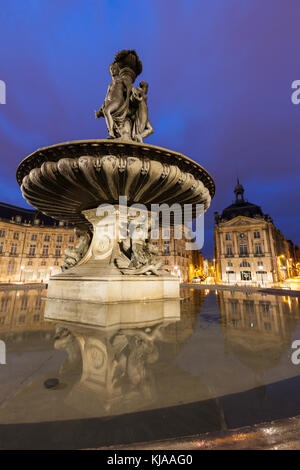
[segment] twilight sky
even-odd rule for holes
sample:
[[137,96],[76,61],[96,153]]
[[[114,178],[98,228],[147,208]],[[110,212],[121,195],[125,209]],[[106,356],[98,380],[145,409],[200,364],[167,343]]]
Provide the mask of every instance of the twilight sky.
[[237,175],[245,188],[245,196],[249,201],[261,205],[264,212],[269,213],[280,230],[296,243],[300,243],[299,189],[300,185],[300,106],[291,103],[291,83],[300,78],[299,54],[300,32],[300,0],[152,0],[148,2],[132,0],[10,0],[0,4],[0,80],[5,81],[7,89],[6,105],[0,104],[0,201],[27,207],[15,179],[16,167],[23,158],[38,148],[69,140],[105,138],[107,134],[103,119],[95,120],[93,111],[102,104],[110,78],[108,67],[119,49],[136,49],[143,63],[143,74],[137,78],[149,82],[148,102],[151,122],[156,132],[146,142],[179,151],[200,163],[212,174],[216,183],[216,194],[205,219],[206,231],[203,252],[211,257],[213,253],[213,211],[220,211],[233,201],[233,189]]

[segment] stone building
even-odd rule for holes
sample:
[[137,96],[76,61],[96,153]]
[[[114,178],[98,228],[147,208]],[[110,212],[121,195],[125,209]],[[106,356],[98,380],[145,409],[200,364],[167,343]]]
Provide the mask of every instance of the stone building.
[[[174,275],[180,277],[182,282],[186,282],[190,280],[190,263],[190,258],[193,252],[186,249],[186,241],[183,235],[179,238],[174,237],[174,230],[176,232],[176,228],[174,229],[174,226],[171,226],[167,228],[160,227],[162,228],[153,231],[153,235],[152,244],[158,248],[158,257],[162,262],[162,268]],[[183,234],[183,226],[177,227],[177,230],[180,230]]]
[[[34,210],[21,208],[0,202],[0,282],[37,282],[48,281],[50,275],[58,273],[63,262],[65,249],[74,247],[76,240],[73,227],[64,222],[59,222]],[[201,264],[202,256],[200,250],[186,251],[186,242],[184,238],[180,239],[174,238],[174,227],[159,230],[152,242],[158,247],[159,257],[163,263],[163,267],[172,274],[181,278],[185,282],[194,277],[194,269]]]
[[[270,285],[284,280],[295,275],[297,262],[294,255],[299,251],[298,247],[287,241],[280,231],[276,228],[270,216],[263,213],[261,207],[244,200],[244,187],[238,182],[234,189],[235,197],[235,202],[223,210],[222,214],[215,213],[215,227],[214,231],[215,251],[215,262],[216,280],[223,283],[242,284]],[[294,254],[291,246],[295,247]]]
[[63,222],[58,222],[33,210],[25,209],[7,204],[0,203],[0,282],[17,282],[32,281],[37,282],[47,281],[50,275],[60,272],[60,268],[64,258],[64,252],[67,247],[73,247],[75,242],[74,228]]

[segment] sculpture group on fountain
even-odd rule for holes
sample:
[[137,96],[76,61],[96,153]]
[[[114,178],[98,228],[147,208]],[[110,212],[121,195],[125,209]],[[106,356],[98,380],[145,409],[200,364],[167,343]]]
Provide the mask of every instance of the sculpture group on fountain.
[[107,93],[104,102],[98,111],[95,111],[96,118],[104,117],[105,119],[110,138],[128,141],[133,140],[133,141],[142,142],[144,138],[153,133],[153,128],[148,119],[148,110],[147,101],[148,83],[144,81],[140,82],[138,87],[133,85],[136,78],[142,71],[142,64],[135,50],[123,50],[116,55],[113,62],[109,68],[112,79],[111,83],[108,87]]

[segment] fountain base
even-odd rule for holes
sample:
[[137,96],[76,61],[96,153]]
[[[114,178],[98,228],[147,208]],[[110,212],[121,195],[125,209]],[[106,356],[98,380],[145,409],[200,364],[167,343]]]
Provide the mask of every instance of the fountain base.
[[[154,321],[180,318],[179,282],[173,279],[166,279],[163,286],[155,284],[144,279],[139,287],[137,278],[128,280],[111,282],[111,280],[85,281],[94,283],[87,289],[82,289],[79,279],[77,285],[77,296],[74,287],[66,288],[53,279],[50,283],[45,309],[45,319],[56,321],[64,321],[96,326],[111,327],[118,325],[129,325],[133,322],[147,325]],[[90,292],[93,299],[83,300]],[[100,293],[98,298],[94,295],[95,291]]]

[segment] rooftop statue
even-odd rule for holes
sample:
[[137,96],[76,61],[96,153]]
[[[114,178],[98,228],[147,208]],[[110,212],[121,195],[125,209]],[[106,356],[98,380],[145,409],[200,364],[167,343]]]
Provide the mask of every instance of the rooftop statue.
[[123,50],[116,55],[113,62],[109,68],[112,79],[112,81],[108,87],[105,99],[100,109],[94,113],[97,119],[104,116],[110,138],[115,139],[121,139],[127,141],[133,140],[141,143],[143,139],[154,132],[148,118],[147,95],[148,85],[144,80],[140,82],[139,87],[133,86],[135,80],[142,70],[142,64],[135,50]]

